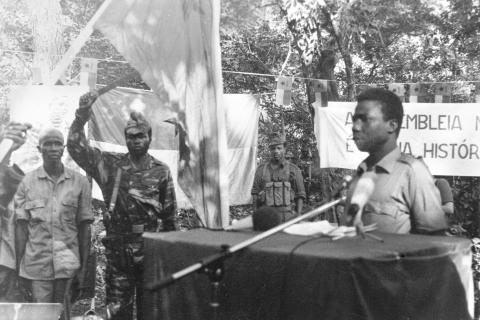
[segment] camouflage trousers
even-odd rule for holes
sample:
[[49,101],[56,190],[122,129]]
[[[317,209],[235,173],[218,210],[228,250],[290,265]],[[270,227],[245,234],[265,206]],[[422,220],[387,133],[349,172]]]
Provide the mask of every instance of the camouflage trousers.
[[138,320],[143,320],[143,274],[144,270],[143,261],[143,242],[141,238],[137,241],[133,242],[125,242],[112,237],[111,241],[101,241],[105,244],[106,267],[105,277],[106,287],[106,303],[112,320],[129,320],[133,319],[133,308],[136,304],[136,314]]

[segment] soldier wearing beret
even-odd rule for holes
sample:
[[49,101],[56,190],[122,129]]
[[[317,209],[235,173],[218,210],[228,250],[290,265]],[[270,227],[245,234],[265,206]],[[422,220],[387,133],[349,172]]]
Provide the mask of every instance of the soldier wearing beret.
[[[303,204],[306,194],[302,175],[300,169],[295,165],[285,159],[285,138],[276,136],[270,140],[269,146],[271,157],[267,163],[262,164],[257,168],[251,193],[253,198],[254,209],[264,206],[274,207],[279,217],[279,222],[284,222],[291,219],[302,212]],[[291,209],[294,204],[295,209]]]
[[91,92],[81,96],[75,118],[70,129],[67,146],[71,156],[100,186],[108,211],[103,220],[106,227],[106,236],[103,240],[107,262],[106,271],[106,294],[107,312],[112,319],[133,319],[133,304],[137,305],[137,319],[143,319],[142,305],[143,301],[143,247],[142,232],[151,232],[176,230],[176,200],[172,177],[167,165],[147,154],[152,138],[152,129],[147,120],[138,112],[131,113],[124,132],[128,154],[104,152],[89,145],[84,132],[84,125],[89,120],[92,106],[98,96],[97,92]]

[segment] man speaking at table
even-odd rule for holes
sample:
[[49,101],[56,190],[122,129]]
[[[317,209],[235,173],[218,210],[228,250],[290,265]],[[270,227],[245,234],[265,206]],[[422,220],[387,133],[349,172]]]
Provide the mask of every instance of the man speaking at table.
[[[440,196],[432,177],[425,165],[414,157],[400,152],[397,142],[404,113],[401,100],[393,93],[384,89],[374,88],[362,92],[357,99],[357,105],[354,112],[352,129],[354,142],[360,151],[368,152],[369,156],[360,164],[356,173],[360,177],[366,172],[376,173],[376,183],[372,194],[364,209],[362,220],[365,225],[376,223],[378,230],[382,232],[395,233],[422,233],[429,234],[439,232],[447,228],[446,218],[441,207]],[[347,216],[347,220],[352,218]]]

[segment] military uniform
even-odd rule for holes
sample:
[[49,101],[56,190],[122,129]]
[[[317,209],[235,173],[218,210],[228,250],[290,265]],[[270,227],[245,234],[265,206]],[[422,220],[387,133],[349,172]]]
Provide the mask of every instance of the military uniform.
[[292,210],[292,206],[296,199],[301,198],[305,199],[306,195],[303,179],[300,169],[295,165],[283,159],[277,168],[273,168],[270,162],[260,165],[257,169],[255,174],[253,186],[251,192],[252,195],[257,195],[258,202],[257,207],[263,206],[274,207],[281,216],[281,222],[287,221],[295,216]]
[[141,168],[135,167],[131,162],[128,154],[121,154],[102,152],[98,149],[90,147],[86,139],[83,127],[88,117],[77,110],[76,117],[70,129],[67,146],[70,154],[77,164],[93,177],[100,187],[107,206],[114,202],[113,210],[108,219],[104,219],[107,231],[107,235],[104,241],[107,261],[106,275],[107,299],[107,306],[112,313],[112,319],[132,319],[132,313],[134,301],[134,293],[136,288],[137,319],[142,319],[143,263],[143,241],[141,236],[143,232],[168,231],[176,229],[176,201],[172,177],[168,166],[147,154],[147,160]]

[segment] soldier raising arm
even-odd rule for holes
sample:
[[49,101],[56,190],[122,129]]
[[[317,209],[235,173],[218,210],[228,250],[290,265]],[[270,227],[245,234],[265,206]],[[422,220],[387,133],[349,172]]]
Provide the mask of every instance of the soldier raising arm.
[[[137,301],[137,319],[143,319],[142,306],[143,260],[143,241],[141,236],[144,231],[153,232],[161,230],[168,231],[176,229],[176,202],[172,176],[167,165],[147,154],[152,138],[152,129],[147,120],[140,113],[132,112],[124,130],[126,145],[128,150],[126,154],[103,152],[88,145],[84,132],[84,125],[89,120],[92,106],[99,95],[95,92],[90,92],[81,97],[75,118],[70,129],[67,146],[70,154],[77,164],[95,179],[102,191],[109,213],[103,220],[106,225],[107,235],[104,241],[107,264],[106,274],[107,306],[112,319],[132,319],[133,305]],[[137,300],[133,298],[136,289]]]

